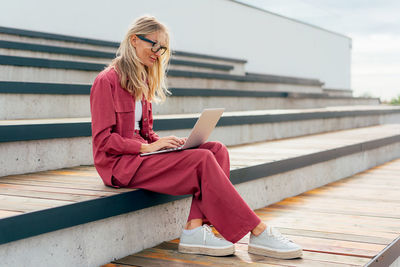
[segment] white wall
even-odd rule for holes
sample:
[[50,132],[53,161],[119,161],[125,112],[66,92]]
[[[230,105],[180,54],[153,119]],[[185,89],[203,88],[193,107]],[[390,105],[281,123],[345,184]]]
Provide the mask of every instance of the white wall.
[[152,14],[168,25],[173,35],[172,48],[178,50],[245,59],[248,60],[246,71],[280,75],[319,79],[324,82],[326,87],[350,89],[351,39],[342,35],[327,31],[283,17],[228,0],[154,0],[148,1],[140,0],[72,0],[66,1],[44,0],[6,0],[1,2],[0,17],[0,26],[11,27],[77,36],[116,41],[120,41],[131,23],[136,17],[145,14]]

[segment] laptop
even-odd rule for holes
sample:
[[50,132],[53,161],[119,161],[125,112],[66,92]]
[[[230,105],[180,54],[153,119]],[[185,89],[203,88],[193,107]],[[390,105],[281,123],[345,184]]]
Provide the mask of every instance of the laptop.
[[144,153],[140,154],[140,156],[147,156],[155,154],[166,153],[170,152],[183,150],[192,148],[197,147],[206,142],[209,136],[215,127],[225,109],[223,108],[217,108],[215,109],[204,109],[193,128],[191,131],[189,136],[186,141],[184,145],[174,148],[155,151],[154,152]]

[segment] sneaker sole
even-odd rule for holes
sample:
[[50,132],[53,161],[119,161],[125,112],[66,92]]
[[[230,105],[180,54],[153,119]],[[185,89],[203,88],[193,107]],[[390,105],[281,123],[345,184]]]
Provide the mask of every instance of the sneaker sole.
[[265,256],[282,259],[289,259],[298,258],[302,256],[302,250],[291,251],[287,252],[283,252],[271,250],[264,248],[254,247],[249,245],[248,248],[248,252],[254,254]]
[[203,247],[191,246],[187,246],[179,244],[178,249],[178,251],[182,253],[195,254],[199,254],[213,256],[226,256],[234,254],[235,250],[234,246],[226,248],[211,248]]

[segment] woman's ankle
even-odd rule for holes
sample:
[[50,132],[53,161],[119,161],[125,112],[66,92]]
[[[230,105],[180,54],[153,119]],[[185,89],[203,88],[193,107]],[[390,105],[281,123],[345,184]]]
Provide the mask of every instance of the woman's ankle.
[[196,228],[202,226],[203,222],[203,220],[201,219],[193,219],[189,221],[188,221],[184,229],[189,230],[195,229]]
[[261,234],[267,227],[265,223],[261,222],[250,232],[254,235],[257,236]]

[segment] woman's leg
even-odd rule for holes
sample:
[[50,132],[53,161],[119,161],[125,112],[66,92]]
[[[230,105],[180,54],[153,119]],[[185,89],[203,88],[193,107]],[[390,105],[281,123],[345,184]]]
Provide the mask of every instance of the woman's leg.
[[[225,174],[229,179],[230,175],[230,166],[229,153],[225,145],[220,142],[207,142],[203,144],[198,148],[207,149],[211,151],[214,155],[218,163],[223,170]],[[208,221],[201,212],[197,205],[197,200],[193,199],[192,203],[191,210],[188,220],[187,229],[191,229],[195,228],[200,225],[204,222],[208,222]],[[251,231],[255,236],[257,236],[262,233],[267,227],[265,223],[261,222]],[[193,223],[189,223],[191,218],[193,218]],[[195,219],[200,218],[202,219]]]
[[230,175],[230,166],[229,153],[225,145],[219,142],[207,142],[199,146],[199,149],[205,149],[209,150],[213,153],[215,158],[217,162],[224,172],[229,179]]
[[[211,150],[202,148],[149,156],[144,160],[129,185],[132,188],[141,188],[157,192],[174,195],[179,195],[192,194],[196,203],[198,209],[215,227],[226,239],[234,243],[239,240],[250,231],[254,229],[261,221],[240,196],[229,180],[226,174],[227,170],[226,164],[222,168]],[[217,153],[217,148],[213,151]]]
[[[219,142],[206,142],[199,147],[199,149],[205,149],[209,150],[213,153],[215,158],[227,177],[229,178],[230,174],[230,167],[229,154],[227,149],[225,145]],[[193,197],[191,206],[187,224],[186,223],[185,229],[193,229],[200,226],[204,223],[208,224],[210,223],[201,211],[198,206],[197,199]]]

